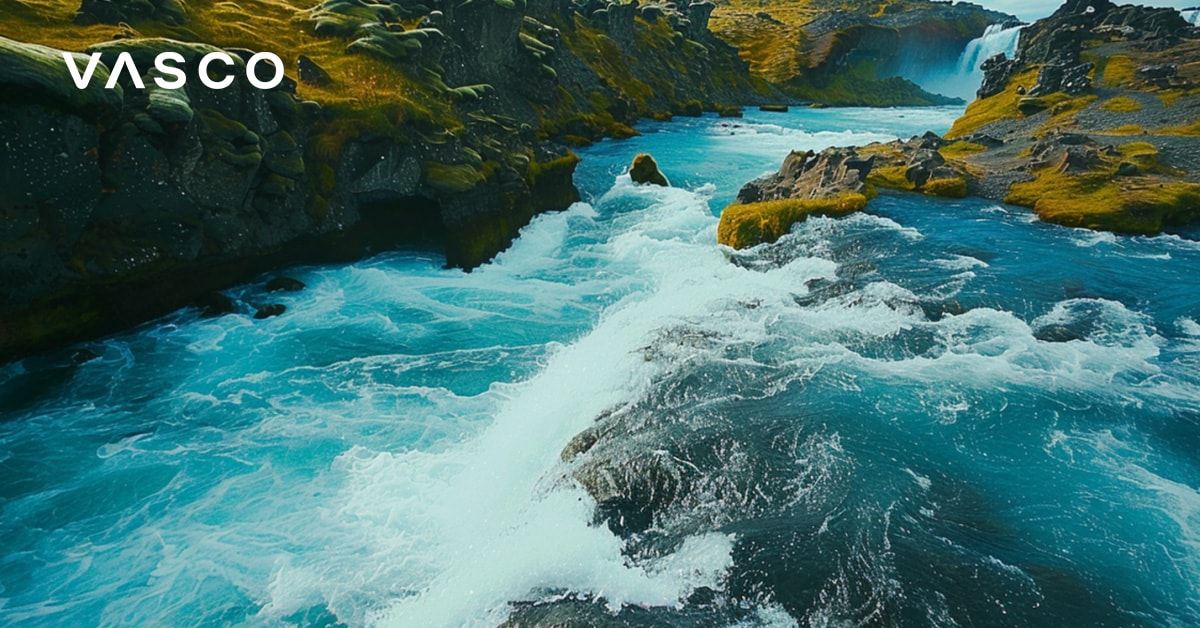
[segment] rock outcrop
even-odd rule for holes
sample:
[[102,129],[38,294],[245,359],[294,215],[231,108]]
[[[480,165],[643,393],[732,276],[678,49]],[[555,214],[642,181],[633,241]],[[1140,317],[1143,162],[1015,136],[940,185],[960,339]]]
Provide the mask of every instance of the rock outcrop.
[[662,173],[653,157],[647,154],[638,154],[633,161],[629,173],[631,179],[634,183],[641,184],[651,184],[666,187],[670,187],[669,181]]
[[[850,207],[848,194],[869,197],[882,188],[953,197],[973,194],[1030,208],[1043,220],[1064,225],[1147,235],[1200,219],[1200,152],[1194,149],[1199,132],[1200,34],[1172,10],[1071,0],[1048,18],[1033,24],[1022,34],[1017,59],[998,56],[985,63],[986,78],[978,96],[944,139],[931,134],[904,142],[789,156],[778,174],[749,183],[723,215],[719,237],[723,243],[739,248],[771,241],[787,232],[792,224],[827,206]],[[871,164],[865,176],[859,166]]]

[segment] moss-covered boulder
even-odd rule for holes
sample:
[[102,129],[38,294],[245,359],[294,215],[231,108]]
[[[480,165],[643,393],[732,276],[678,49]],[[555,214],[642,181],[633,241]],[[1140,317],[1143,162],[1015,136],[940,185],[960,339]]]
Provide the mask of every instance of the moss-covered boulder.
[[730,205],[722,212],[718,228],[718,243],[737,249],[749,248],[760,244],[774,242],[790,231],[793,225],[804,221],[811,216],[841,217],[865,209],[868,197],[855,193],[847,193],[830,198],[812,199],[789,199]]
[[629,174],[632,181],[638,184],[651,184],[666,187],[670,187],[670,182],[660,171],[656,162],[651,155],[642,153],[636,156],[632,162]]

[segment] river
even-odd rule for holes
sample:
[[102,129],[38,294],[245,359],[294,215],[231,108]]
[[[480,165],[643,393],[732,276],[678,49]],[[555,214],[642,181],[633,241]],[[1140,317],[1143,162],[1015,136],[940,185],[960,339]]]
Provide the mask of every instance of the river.
[[[1125,237],[1042,224],[1025,210],[982,201],[883,195],[859,216],[808,220],[776,244],[736,254],[715,244],[717,217],[744,181],[777,168],[788,150],[863,143],[947,129],[962,109],[808,110],[644,124],[641,137],[584,148],[577,178],[586,202],[536,218],[509,250],[471,274],[447,269],[438,251],[406,248],[352,264],[288,269],[309,288],[287,296],[265,295],[260,281],[228,291],[245,304],[286,303],[285,315],[256,322],[251,309],[208,321],[188,310],[84,347],[100,357],[76,366],[69,351],[0,367],[0,625],[495,626],[520,602],[552,602],[637,625],[1198,625],[1200,617],[1200,243],[1183,236]],[[676,488],[641,525],[607,525],[572,473],[597,456],[668,470]],[[638,187],[621,174],[636,152],[652,152],[676,188]],[[613,430],[584,456],[564,463],[563,447],[603,416]]]

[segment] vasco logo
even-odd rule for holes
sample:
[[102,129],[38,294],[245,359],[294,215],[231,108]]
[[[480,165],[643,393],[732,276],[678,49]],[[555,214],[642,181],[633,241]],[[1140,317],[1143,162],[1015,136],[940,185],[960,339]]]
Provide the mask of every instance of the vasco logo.
[[[256,88],[264,90],[273,89],[281,83],[284,77],[284,66],[282,60],[275,53],[261,52],[251,56],[245,63],[246,80]],[[168,51],[158,54],[155,59],[154,67],[161,76],[154,77],[154,81],[161,89],[180,89],[186,85],[187,73],[177,65],[186,62],[182,54]],[[235,80],[234,76],[227,74],[215,81],[208,68],[216,62],[230,69],[236,65],[234,59],[226,52],[216,51],[205,55],[200,59],[197,70],[199,80],[206,87],[217,90],[229,87]],[[120,52],[104,87],[111,90],[117,85],[122,72],[128,72],[132,83],[139,89],[145,89],[145,84],[130,52]],[[76,87],[82,90],[88,87],[100,61],[100,52],[91,53],[86,67],[81,74],[74,54],[63,51],[63,57]],[[255,67],[263,61],[269,61],[274,67],[274,77],[268,81],[262,81],[256,76]]]

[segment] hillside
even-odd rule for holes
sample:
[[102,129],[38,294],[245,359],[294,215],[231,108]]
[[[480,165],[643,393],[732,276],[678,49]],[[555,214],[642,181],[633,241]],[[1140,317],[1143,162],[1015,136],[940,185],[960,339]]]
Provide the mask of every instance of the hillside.
[[[427,240],[444,249],[449,265],[472,268],[504,249],[536,212],[565,208],[578,197],[571,178],[576,160],[569,147],[635,134],[629,125],[642,116],[695,115],[780,96],[706,28],[712,5],[637,10],[631,5],[577,5],[549,0],[474,0],[433,9],[420,3],[325,2],[176,0],[134,1],[12,0],[0,27],[0,141],[19,148],[0,155],[0,212],[6,217],[0,271],[6,289],[0,304],[0,358],[116,329],[157,316],[276,264],[346,258],[406,241]],[[193,80],[182,90],[158,90],[150,80],[155,54],[168,50],[182,55],[193,78],[201,55],[222,49],[233,51],[241,78],[228,90],[212,90]],[[289,80],[266,93],[248,86],[242,68],[253,50],[275,52],[284,59]],[[102,53],[104,63],[90,89],[76,91],[58,50]],[[100,87],[120,52],[132,53],[149,87],[142,91],[123,73],[120,91]]]
[[715,34],[737,48],[754,74],[780,86],[795,97],[836,105],[857,104],[938,104],[945,102],[909,82],[896,79],[906,67],[933,67],[955,61],[969,40],[980,37],[989,25],[1015,21],[1014,17],[969,3],[948,3],[923,0],[867,1],[797,0],[781,2],[760,2],[753,0],[722,0],[713,15],[712,27]]
[[931,134],[905,141],[789,156],[778,174],[747,184],[723,216],[720,240],[737,248],[775,239],[787,232],[791,225],[814,213],[846,213],[863,209],[878,189],[887,188],[949,197],[979,196],[1029,208],[1043,221],[1069,226],[1136,234],[1154,234],[1200,220],[1200,143],[1200,30],[1184,21],[1177,11],[1081,0],[1070,0],[1050,17],[1033,24],[1022,33],[1016,59],[997,56],[985,63],[985,79],[977,98],[944,138]]

